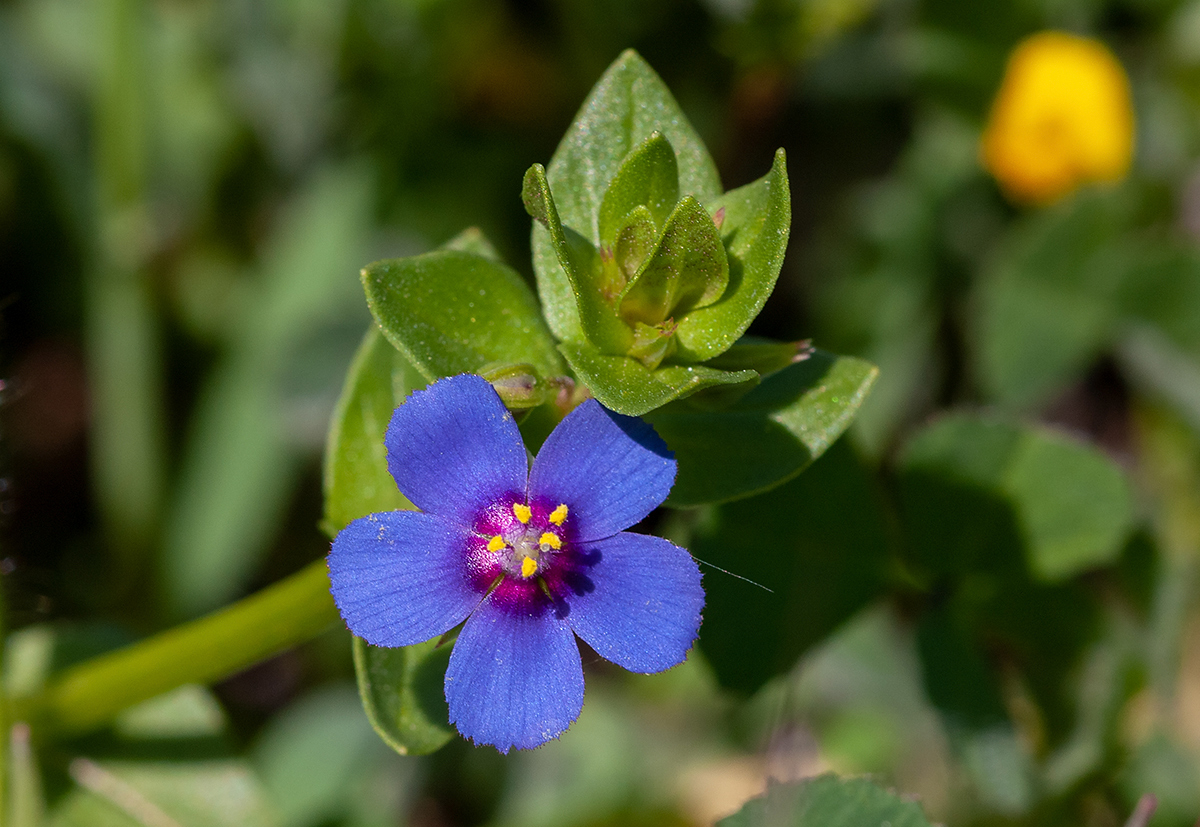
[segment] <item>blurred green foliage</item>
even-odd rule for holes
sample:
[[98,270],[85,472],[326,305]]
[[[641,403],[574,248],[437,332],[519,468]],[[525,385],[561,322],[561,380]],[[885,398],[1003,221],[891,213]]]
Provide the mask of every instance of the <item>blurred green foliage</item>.
[[[775,779],[871,772],[887,787],[918,795],[929,819],[955,825],[1121,824],[1144,792],[1159,797],[1153,827],[1194,824],[1200,808],[1200,205],[1200,2],[1179,0],[3,0],[0,5],[0,517],[7,693],[24,698],[74,663],[230,602],[323,556],[322,531],[356,516],[334,495],[321,502],[320,453],[343,382],[361,384],[360,407],[338,413],[342,436],[367,462],[391,404],[430,378],[419,353],[400,353],[372,333],[357,270],[373,259],[431,253],[468,225],[486,233],[513,302],[534,282],[521,176],[532,163],[547,163],[589,87],[621,50],[634,46],[663,77],[714,157],[724,189],[755,182],[785,147],[793,224],[780,284],[749,332],[821,349],[735,403],[749,424],[775,423],[786,450],[800,450],[813,427],[777,415],[796,394],[821,394],[826,376],[873,362],[880,374],[849,434],[799,476],[770,439],[713,431],[702,407],[655,411],[657,426],[729,468],[724,492],[689,489],[685,451],[674,506],[771,491],[721,504],[663,512],[654,525],[703,560],[709,603],[698,649],[683,667],[651,678],[618,674],[591,658],[584,715],[560,741],[508,758],[455,741],[429,757],[397,756],[373,735],[352,688],[356,664],[341,628],[207,690],[192,686],[128,711],[110,728],[62,741],[17,726],[6,736],[7,824],[33,825],[674,825],[715,823]],[[1059,27],[1104,39],[1131,75],[1138,125],[1136,159],[1127,180],[1034,209],[1010,205],[978,164],[978,139],[1008,53],[1024,34]],[[752,805],[726,824],[756,824],[767,806],[814,825],[833,781],[820,779]],[[853,793],[917,825],[921,814],[862,781]],[[434,742],[446,732],[376,704],[376,727],[416,727]],[[731,352],[720,370],[740,370],[769,355]],[[326,468],[327,493],[361,468],[351,464]],[[360,650],[358,669],[407,669]],[[402,504],[381,478],[378,508]]]

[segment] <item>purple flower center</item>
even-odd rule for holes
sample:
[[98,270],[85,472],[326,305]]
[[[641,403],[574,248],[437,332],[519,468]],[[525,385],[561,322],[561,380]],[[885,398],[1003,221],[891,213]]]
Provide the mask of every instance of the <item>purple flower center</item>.
[[539,578],[548,574],[570,554],[571,534],[569,523],[570,508],[565,504],[538,500],[528,502],[522,497],[509,494],[485,508],[473,526],[467,554],[468,566],[477,588],[489,589],[496,585],[517,585],[534,586]]

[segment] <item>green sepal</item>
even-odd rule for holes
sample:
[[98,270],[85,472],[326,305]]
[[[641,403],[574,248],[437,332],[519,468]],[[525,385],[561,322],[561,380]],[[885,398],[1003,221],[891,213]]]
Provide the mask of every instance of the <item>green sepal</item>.
[[563,367],[534,295],[516,271],[490,258],[457,250],[439,250],[412,257],[375,262],[361,272],[369,307],[385,336],[427,380],[478,370],[485,365],[529,363],[545,376],[561,375]]
[[782,342],[743,335],[730,349],[706,362],[706,366],[724,370],[753,370],[765,376],[811,356],[813,351],[810,340]]
[[528,212],[547,232],[561,268],[567,277],[573,299],[578,308],[577,317],[581,322],[582,337],[604,352],[625,353],[632,341],[632,330],[617,318],[613,308],[605,299],[605,294],[613,292],[613,285],[606,285],[598,249],[586,239],[562,225],[543,167],[536,163],[527,171],[523,181],[522,198]]
[[670,214],[655,249],[620,298],[620,316],[630,323],[658,324],[671,317],[684,318],[691,310],[712,304],[724,294],[729,282],[729,268],[721,238],[708,212],[692,196],[685,196]]
[[559,347],[579,380],[589,388],[596,399],[608,408],[622,414],[638,416],[702,389],[715,386],[758,382],[758,374],[752,371],[727,372],[701,366],[667,366],[652,370],[632,357],[603,354],[585,345],[564,341]]
[[770,375],[729,407],[719,410],[701,409],[687,400],[646,416],[674,453],[678,466],[677,479],[666,504],[677,508],[728,501],[769,490],[794,477],[821,455],[848,427],[879,374],[874,365],[859,359],[815,351],[809,358]]
[[679,321],[677,358],[682,361],[702,362],[727,350],[745,331],[760,311],[773,290],[781,268],[790,233],[791,213],[790,195],[784,150],[776,151],[773,166],[767,175],[755,182],[731,191],[707,204],[714,217],[723,209],[720,231],[728,259],[729,286],[721,300],[709,306],[696,309]]
[[598,217],[599,241],[602,246],[613,246],[618,233],[625,224],[625,219],[634,208],[644,205],[656,228],[662,228],[679,199],[678,167],[672,145],[658,131],[627,156],[613,179],[602,200]]
[[[628,49],[619,56],[596,84],[554,153],[545,175],[555,193],[561,224],[578,232],[595,248],[600,248],[598,217],[605,194],[629,153],[659,132],[671,144],[677,161],[679,193],[692,195],[705,204],[722,194],[720,180],[710,154],[662,80],[636,52]],[[581,341],[585,338],[569,280],[560,262],[547,229],[535,223],[532,235],[533,259],[539,293],[550,328],[560,340]]]
[[352,647],[358,687],[366,715],[379,736],[399,754],[418,755],[434,752],[446,744],[455,733],[448,723],[448,711],[444,696],[443,683],[451,648],[437,639],[406,647],[390,648],[375,647],[354,636]]

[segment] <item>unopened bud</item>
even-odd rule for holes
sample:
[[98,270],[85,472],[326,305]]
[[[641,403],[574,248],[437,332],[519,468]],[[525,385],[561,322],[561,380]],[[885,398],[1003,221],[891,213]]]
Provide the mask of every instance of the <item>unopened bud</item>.
[[479,373],[491,384],[506,406],[512,411],[523,411],[539,406],[557,394],[558,388],[542,379],[534,367],[528,364],[517,364],[486,368]]

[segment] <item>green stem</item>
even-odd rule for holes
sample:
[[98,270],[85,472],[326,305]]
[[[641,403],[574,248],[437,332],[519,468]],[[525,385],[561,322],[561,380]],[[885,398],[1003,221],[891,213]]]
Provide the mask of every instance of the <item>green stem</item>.
[[144,5],[142,0],[105,0],[99,4],[100,68],[94,101],[95,259],[86,283],[86,320],[92,412],[92,467],[94,487],[108,534],[118,555],[126,583],[153,545],[162,498],[165,460],[157,322],[146,263],[153,245],[151,212],[147,207],[147,137],[144,53]]
[[339,616],[330,594],[326,563],[322,560],[277,583],[226,608],[124,648],[74,666],[51,683],[42,695],[32,700],[31,718],[58,735],[76,735],[102,726],[126,708],[185,684],[212,682],[236,672],[279,651],[311,639],[329,627]]

